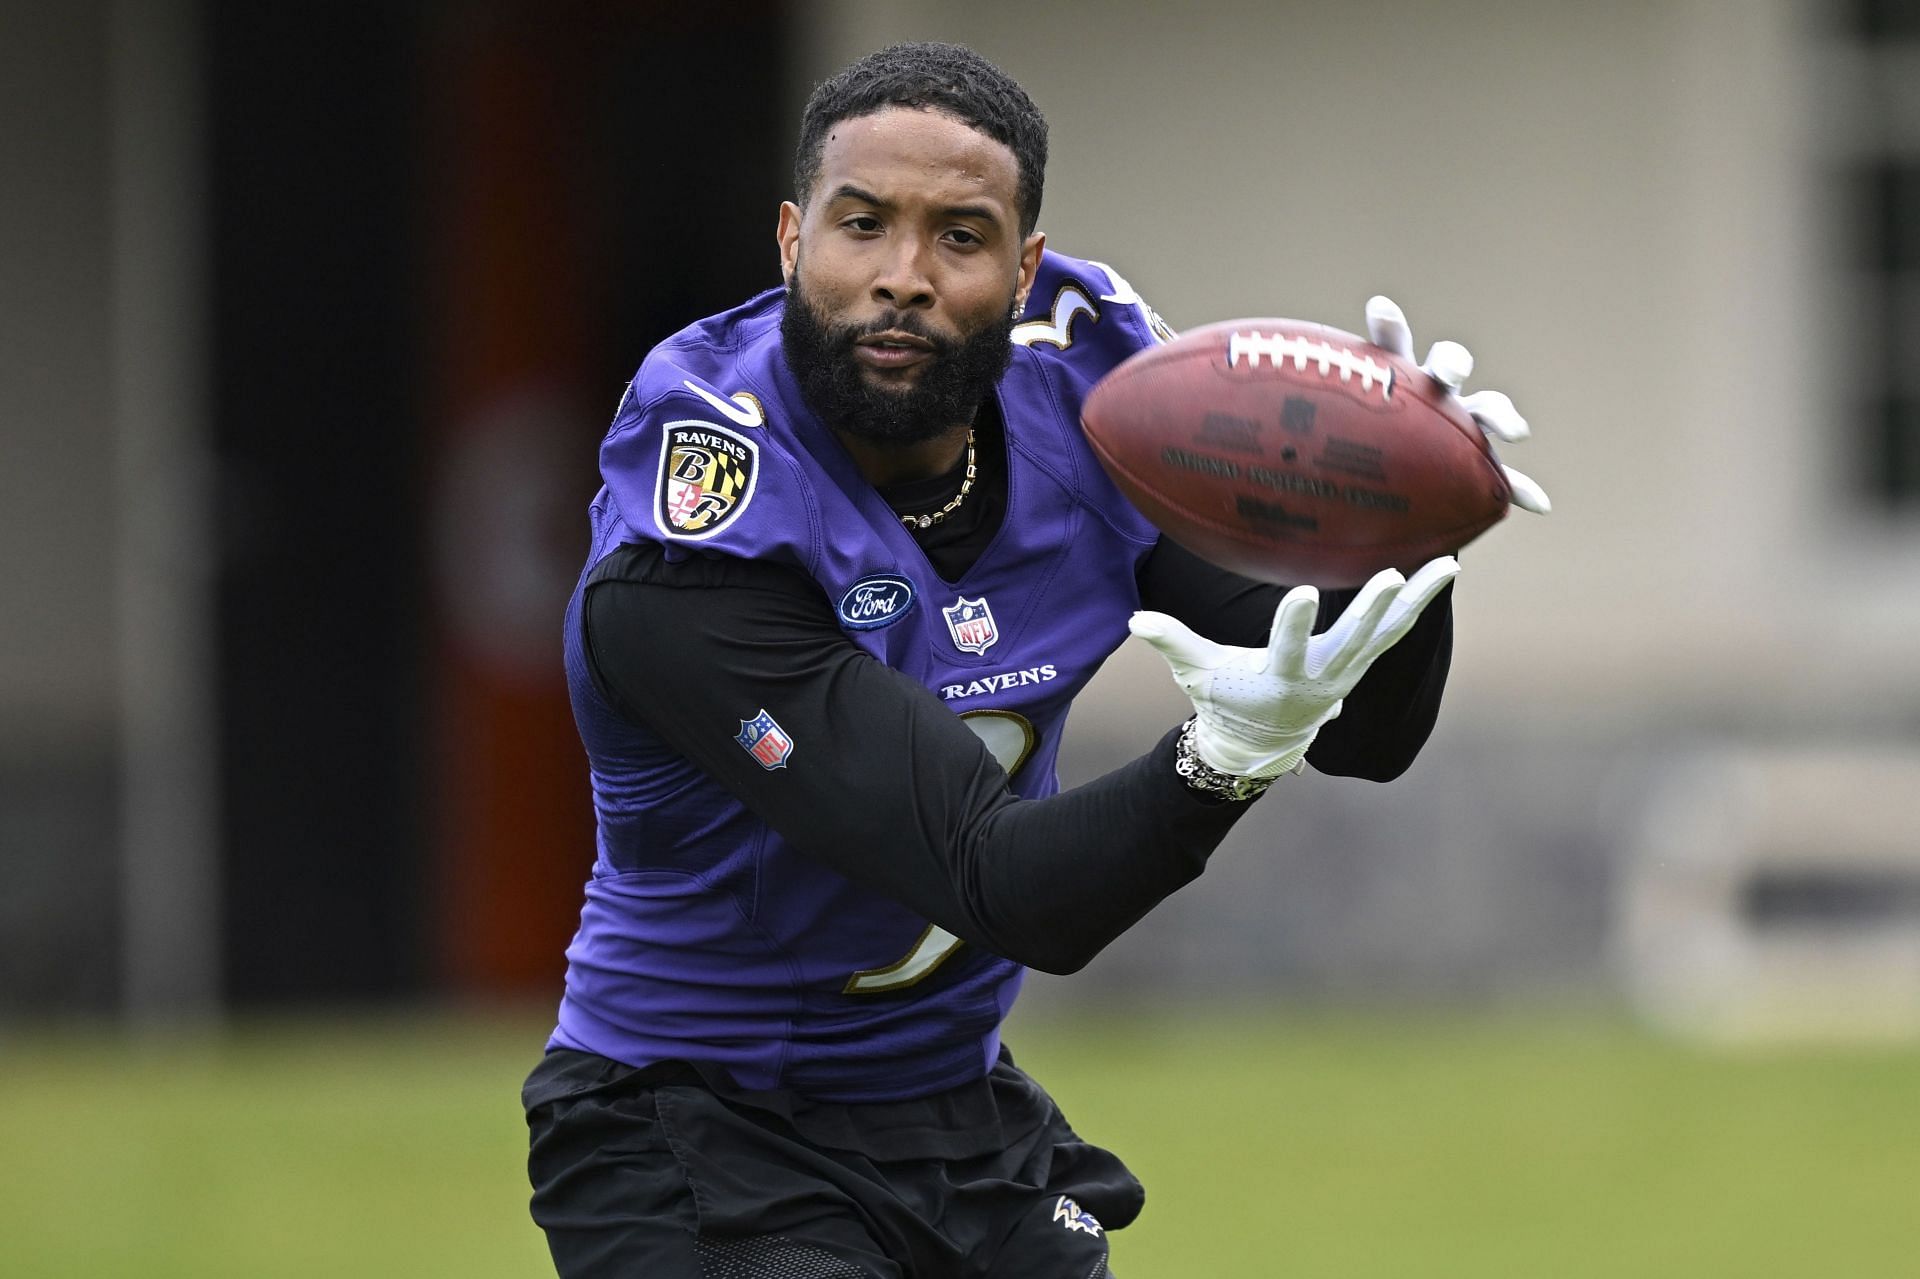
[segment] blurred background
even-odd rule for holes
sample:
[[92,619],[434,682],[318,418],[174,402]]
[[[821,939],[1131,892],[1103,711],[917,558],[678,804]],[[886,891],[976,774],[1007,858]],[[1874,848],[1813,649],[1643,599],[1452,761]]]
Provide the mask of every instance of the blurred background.
[[[1082,1129],[1153,1169],[1156,1210],[1115,1244],[1122,1273],[1335,1274],[1902,1273],[1920,1195],[1920,153],[1920,2],[1905,0],[1622,0],[1618,3],[1113,3],[502,0],[249,4],[228,0],[0,0],[0,1096],[0,1273],[540,1273],[544,1249],[524,1214],[516,1085],[543,1042],[593,845],[586,779],[560,676],[559,618],[584,551],[598,435],[650,344],[779,280],[773,238],[801,103],[819,78],[895,38],[968,42],[1025,83],[1053,127],[1043,228],[1063,251],[1113,264],[1176,328],[1253,313],[1359,327],[1369,294],[1400,301],[1418,341],[1462,340],[1538,433],[1506,456],[1554,495],[1550,519],[1517,514],[1464,555],[1454,680],[1439,731],[1413,771],[1388,787],[1312,777],[1268,798],[1196,883],[1075,978],[1033,980],[1015,1026]],[[1131,758],[1184,710],[1153,656],[1122,650],[1082,702],[1068,740],[1069,783]],[[1155,1131],[1169,1088],[1201,1110]]]

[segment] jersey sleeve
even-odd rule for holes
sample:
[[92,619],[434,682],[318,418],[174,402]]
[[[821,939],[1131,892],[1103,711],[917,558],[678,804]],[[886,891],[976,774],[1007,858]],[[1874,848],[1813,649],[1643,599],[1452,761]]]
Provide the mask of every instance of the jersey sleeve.
[[769,559],[812,570],[819,555],[814,499],[806,474],[754,395],[725,391],[692,370],[704,364],[665,344],[651,353],[628,389],[601,447],[600,464],[605,487],[624,526],[622,541],[649,541],[666,547],[670,558],[683,559],[695,553]]
[[[590,577],[584,609],[585,637],[596,687],[617,709],[709,773],[793,847],[987,950],[1047,972],[1073,972],[1169,894],[1200,874],[1210,854],[1248,805],[1215,802],[1188,789],[1175,774],[1171,732],[1143,757],[1093,782],[1041,800],[1019,799],[982,741],[928,690],[872,658],[847,639],[817,589],[797,571],[734,559],[667,560],[658,546],[620,547]],[[791,747],[780,768],[764,768],[738,740],[743,718],[766,706],[779,706],[779,727]]]
[[1129,282],[1111,267],[1099,262],[1077,259],[1049,250],[1045,253],[1022,315],[1013,332],[1014,342],[1034,350],[1053,353],[1077,381],[1087,388],[1128,357],[1151,346],[1172,340],[1174,332]]

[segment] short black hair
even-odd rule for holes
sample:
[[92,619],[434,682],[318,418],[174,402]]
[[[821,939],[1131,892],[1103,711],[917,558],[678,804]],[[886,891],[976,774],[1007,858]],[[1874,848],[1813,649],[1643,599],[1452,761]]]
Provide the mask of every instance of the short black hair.
[[971,49],[949,43],[917,42],[897,44],[863,57],[816,87],[804,110],[795,163],[795,189],[798,202],[804,207],[818,178],[825,135],[836,124],[897,106],[942,111],[1008,147],[1018,165],[1018,198],[1021,235],[1031,234],[1037,222],[1042,197],[1047,151],[1047,124],[1026,91],[1014,80]]

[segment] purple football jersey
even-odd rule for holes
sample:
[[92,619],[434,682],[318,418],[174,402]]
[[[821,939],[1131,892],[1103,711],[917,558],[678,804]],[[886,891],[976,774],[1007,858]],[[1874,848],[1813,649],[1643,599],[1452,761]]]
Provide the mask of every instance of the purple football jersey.
[[[1080,434],[1079,406],[1094,382],[1123,358],[1168,334],[1127,283],[1103,266],[1046,253],[1010,365],[996,391],[1007,435],[1008,507],[999,533],[959,582],[946,583],[828,429],[805,407],[780,353],[781,290],[690,327],[649,353],[604,440],[588,568],[621,543],[655,541],[672,554],[716,554],[769,560],[799,568],[817,582],[852,643],[935,693],[981,735],[1025,798],[1057,791],[1056,757],[1071,700],[1121,641],[1138,598],[1134,575],[1158,534],[1113,487]],[[715,781],[614,711],[595,688],[581,645],[579,588],[567,616],[566,667],[592,775],[599,844],[552,1046],[590,1051],[637,1066],[674,1057],[721,1066],[746,1088],[784,1088],[833,1102],[921,1096],[984,1076],[1021,980],[1021,966],[963,943],[896,902],[795,851]],[[741,706],[738,742],[765,768],[831,767],[830,743],[792,740],[781,725],[779,706]]]

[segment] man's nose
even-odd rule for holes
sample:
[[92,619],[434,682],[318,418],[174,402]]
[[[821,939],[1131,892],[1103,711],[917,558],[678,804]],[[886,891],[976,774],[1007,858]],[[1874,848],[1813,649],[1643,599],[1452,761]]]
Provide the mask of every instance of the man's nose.
[[902,238],[889,256],[873,285],[873,298],[900,309],[931,307],[933,300],[933,286],[928,267],[926,246],[916,240]]

